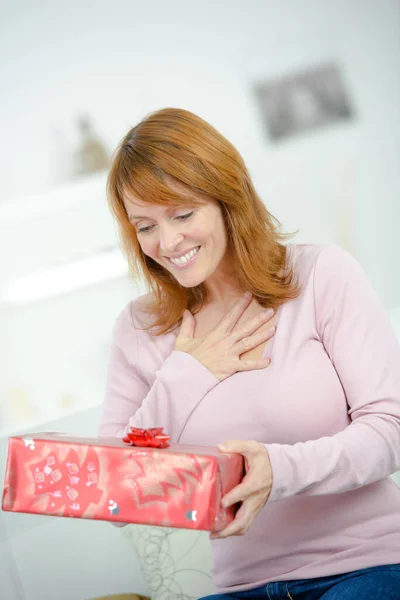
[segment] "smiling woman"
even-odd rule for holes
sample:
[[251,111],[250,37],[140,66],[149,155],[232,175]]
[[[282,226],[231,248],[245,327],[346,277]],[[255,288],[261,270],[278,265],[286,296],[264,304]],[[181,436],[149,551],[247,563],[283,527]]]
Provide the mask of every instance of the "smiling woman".
[[382,305],[359,264],[351,255],[335,245],[283,244],[284,236],[256,192],[240,154],[223,136],[197,116],[180,109],[164,109],[151,115],[127,133],[116,154],[109,178],[109,200],[121,231],[123,248],[132,266],[142,271],[152,292],[129,303],[115,322],[100,435],[124,437],[131,427],[145,428],[163,426],[173,443],[219,447],[219,451],[243,455],[246,473],[242,481],[223,496],[222,507],[238,506],[233,522],[211,536],[213,552],[213,581],[219,593],[214,599],[279,597],[335,600],[347,597],[373,599],[378,588],[385,600],[397,600],[400,587],[400,491],[388,476],[400,469],[400,348]]
[[228,275],[231,294],[237,297],[248,289],[261,307],[276,307],[297,295],[298,291],[290,269],[286,264],[286,249],[282,242],[289,236],[278,231],[278,223],[268,211],[256,192],[240,154],[220,133],[199,117],[185,110],[168,108],[152,114],[128,132],[117,150],[108,180],[108,194],[110,205],[118,223],[123,250],[134,273],[143,274],[154,295],[146,307],[154,318],[151,325],[160,335],[180,325],[185,308],[195,313],[220,292],[218,283]]
[[[195,206],[191,205],[179,207],[175,206],[151,205],[146,206],[130,197],[124,201],[130,221],[132,222],[132,211],[137,212],[136,208],[142,207],[141,216],[134,217],[133,221],[141,250],[146,256],[166,269],[183,288],[193,288],[207,281],[208,289],[220,277],[222,270],[226,270],[227,252],[227,239],[224,221],[220,204],[211,198],[192,192],[192,200],[196,200]],[[170,188],[178,193],[185,192],[184,186],[172,180],[168,176],[167,180]]]

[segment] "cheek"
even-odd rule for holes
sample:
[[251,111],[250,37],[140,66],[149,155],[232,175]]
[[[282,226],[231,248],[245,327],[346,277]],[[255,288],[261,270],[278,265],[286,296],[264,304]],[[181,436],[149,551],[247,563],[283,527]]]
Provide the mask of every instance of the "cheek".
[[216,225],[214,229],[214,238],[219,248],[223,248],[226,246],[227,242],[227,236],[224,224],[224,223],[220,221],[216,223]]
[[155,239],[151,239],[151,236],[147,237],[141,236],[142,237],[138,238],[139,244],[143,253],[150,257],[154,257],[155,256],[157,252],[156,253],[157,244]]
[[203,226],[199,225],[194,229],[188,235],[192,240],[200,244],[205,244],[211,248],[211,246],[215,249],[220,247],[225,246],[225,234],[224,229],[219,227],[219,225],[210,226],[210,224]]
[[186,233],[187,237],[191,237],[200,241],[206,241],[211,239],[220,237],[220,226],[217,220],[212,220],[210,216],[206,219],[200,219],[191,227],[186,229]]
[[209,237],[209,232],[203,228],[203,227],[199,226],[190,231],[190,232],[187,237],[193,238],[191,239],[196,242],[203,243],[208,240],[207,239],[208,235]]

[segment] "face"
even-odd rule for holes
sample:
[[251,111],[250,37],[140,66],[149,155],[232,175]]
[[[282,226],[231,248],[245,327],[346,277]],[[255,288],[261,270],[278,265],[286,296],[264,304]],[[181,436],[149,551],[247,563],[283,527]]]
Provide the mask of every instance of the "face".
[[126,201],[125,205],[131,222],[136,228],[138,239],[143,253],[168,270],[183,287],[193,287],[217,277],[226,261],[227,239],[221,208],[215,200],[202,196],[194,195],[192,191],[190,196],[202,201],[201,205],[192,205],[186,191],[185,198],[180,206],[164,206],[145,203],[133,198]]

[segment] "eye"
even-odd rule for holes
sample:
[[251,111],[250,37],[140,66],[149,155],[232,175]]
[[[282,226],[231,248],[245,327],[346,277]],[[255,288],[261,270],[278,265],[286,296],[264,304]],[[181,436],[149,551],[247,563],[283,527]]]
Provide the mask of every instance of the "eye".
[[188,219],[193,215],[194,211],[190,211],[192,212],[183,215],[177,216],[176,219],[179,220],[184,221]]
[[143,227],[138,229],[138,233],[148,233],[152,230],[154,226],[152,225],[153,226],[149,226]]

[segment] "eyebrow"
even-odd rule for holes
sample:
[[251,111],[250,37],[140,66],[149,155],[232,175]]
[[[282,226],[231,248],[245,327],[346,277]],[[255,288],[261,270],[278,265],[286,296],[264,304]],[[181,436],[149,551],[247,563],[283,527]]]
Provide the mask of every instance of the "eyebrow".
[[[172,205],[168,207],[167,211],[170,211],[182,208],[188,208],[192,204],[193,206],[193,200],[186,199],[186,206],[184,205],[182,206]],[[128,213],[127,215],[129,220],[131,221],[137,219],[151,219],[151,217],[143,215],[132,215]]]
[[131,215],[129,214],[127,215],[129,220],[131,221],[135,219],[143,219],[150,218],[150,217],[135,215]]

